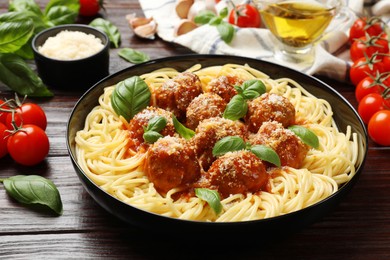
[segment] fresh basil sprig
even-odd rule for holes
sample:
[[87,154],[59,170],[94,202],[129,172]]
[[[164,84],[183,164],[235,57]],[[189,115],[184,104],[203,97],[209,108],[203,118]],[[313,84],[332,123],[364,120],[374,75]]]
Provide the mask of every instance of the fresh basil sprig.
[[226,43],[230,43],[232,41],[235,34],[235,30],[233,26],[229,23],[223,20],[228,14],[228,9],[224,7],[221,11],[218,16],[214,12],[207,10],[201,11],[194,19],[194,23],[205,25],[203,24],[208,24],[212,26],[216,26],[216,28],[220,35],[222,40]]
[[212,190],[205,188],[196,188],[195,191],[195,195],[199,198],[207,202],[209,205],[218,216],[221,212],[223,208],[221,202],[220,196],[218,192],[214,190]]
[[307,128],[297,125],[291,125],[293,126],[289,126],[288,129],[295,133],[304,143],[316,149],[318,149],[319,145],[319,140],[316,134]]
[[3,182],[5,188],[8,194],[15,199],[20,202],[26,204],[39,204],[47,206],[60,216],[63,212],[63,207],[59,191],[55,185],[52,181],[43,177],[36,175],[17,175],[12,177],[4,179],[0,179],[0,182]]
[[89,25],[102,31],[106,33],[109,39],[111,44],[116,48],[118,48],[120,44],[121,40],[121,35],[118,28],[111,22],[102,18],[97,18],[93,20]]
[[151,144],[155,142],[160,138],[164,136],[159,133],[162,129],[164,129],[167,124],[167,120],[165,117],[159,116],[155,116],[149,120],[148,125],[144,128],[144,132],[143,137],[145,141],[146,142]]
[[248,108],[247,100],[250,100],[255,98],[266,92],[266,88],[263,82],[259,80],[248,80],[244,82],[241,86],[234,86],[238,94],[231,99],[227,105],[223,114],[224,118],[232,120],[237,120],[245,116],[247,112]]
[[118,51],[118,55],[124,59],[132,63],[137,64],[144,62],[149,60],[150,58],[146,53],[132,49],[133,48],[124,48]]
[[250,151],[256,155],[260,159],[271,163],[279,167],[281,166],[281,162],[279,157],[277,153],[271,148],[267,146],[261,145],[256,145],[252,146],[251,144],[245,142],[241,137],[235,136],[230,136],[220,139],[214,146],[212,152],[214,156],[220,156],[228,152],[239,151],[245,149]]
[[184,125],[179,122],[177,118],[173,115],[172,114],[172,118],[174,126],[174,127],[177,133],[182,137],[188,140],[189,139],[191,139],[195,134],[195,132],[194,131],[190,129],[185,127]]
[[133,76],[122,81],[117,84],[111,96],[111,104],[113,108],[117,115],[123,116],[129,122],[134,116],[136,114],[145,108],[150,104],[151,93],[148,86],[145,81],[138,76]]

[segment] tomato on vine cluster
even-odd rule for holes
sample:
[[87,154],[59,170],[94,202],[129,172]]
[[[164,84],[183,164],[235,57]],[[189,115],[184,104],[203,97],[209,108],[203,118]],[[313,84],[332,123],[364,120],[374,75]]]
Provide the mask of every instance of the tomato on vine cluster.
[[369,18],[363,17],[356,20],[350,29],[349,41],[351,45],[350,52],[350,56],[353,63],[350,70],[350,80],[355,86],[355,95],[358,102],[358,112],[364,123],[368,125],[368,131],[369,135],[373,141],[381,145],[390,146],[390,135],[388,134],[390,130],[390,54],[388,37],[386,33],[386,24],[380,19],[376,17]]
[[28,166],[34,165],[44,160],[49,151],[49,140],[45,131],[47,126],[47,119],[44,110],[38,105],[34,103],[27,103],[21,102],[16,95],[15,99],[0,101],[0,159],[8,154],[14,161],[20,164]]

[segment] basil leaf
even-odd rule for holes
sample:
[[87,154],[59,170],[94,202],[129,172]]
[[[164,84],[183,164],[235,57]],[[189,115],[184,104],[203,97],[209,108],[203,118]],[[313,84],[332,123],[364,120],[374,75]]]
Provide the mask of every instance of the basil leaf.
[[248,108],[248,106],[243,96],[239,95],[235,95],[230,101],[227,105],[223,114],[223,117],[227,119],[233,120],[237,120],[245,116],[247,112]]
[[145,141],[146,142],[150,144],[152,144],[158,140],[158,139],[163,137],[164,136],[159,133],[159,132],[151,130],[152,131],[148,131],[144,132],[143,137]]
[[307,128],[297,125],[292,125],[294,126],[289,126],[288,129],[295,133],[304,143],[316,149],[319,147],[319,140],[315,133],[310,130]]
[[146,128],[145,131],[154,131],[158,132],[162,130],[167,124],[167,119],[164,117],[160,116],[156,116],[150,119]]
[[52,7],[59,6],[65,6],[70,10],[77,13],[79,12],[80,4],[79,5],[79,0],[50,0],[48,4],[46,5],[45,10],[45,14],[47,14]]
[[89,25],[91,26],[101,30],[106,33],[110,40],[111,44],[113,44],[115,48],[118,48],[120,43],[121,36],[119,31],[117,27],[112,23],[109,21],[102,18],[95,18]]
[[177,120],[177,119],[172,113],[172,118],[175,129],[177,133],[179,133],[180,136],[188,140],[189,139],[191,139],[195,134],[196,133],[192,130],[188,128],[187,128]]
[[34,30],[34,25],[33,20],[29,19],[12,21],[11,20],[7,21],[3,21],[3,20],[12,18],[12,16],[8,15],[4,17],[0,17],[0,53],[12,53],[16,51],[26,44],[33,34]]
[[222,20],[223,19],[217,16],[216,16],[212,18],[211,18],[208,24],[213,26],[217,26],[217,25],[221,24]]
[[39,204],[46,205],[54,211],[59,215],[61,215],[63,211],[63,207],[59,191],[58,190],[53,182],[47,179],[40,176],[34,175],[30,175],[26,176],[22,175],[18,175],[3,180],[4,185],[6,190],[8,194],[18,201],[25,204]]
[[15,54],[9,53],[0,53],[0,81],[2,82],[16,92],[21,95],[27,95],[33,97],[44,97],[53,96],[53,94],[44,84],[40,78],[28,65],[22,58]]
[[279,167],[281,166],[281,162],[279,157],[277,153],[271,148],[263,145],[257,145],[250,147],[249,151],[250,150],[253,153],[260,159],[271,163]]
[[235,32],[235,31],[234,27],[230,24],[224,21],[221,22],[221,23],[217,25],[217,29],[220,35],[222,40],[226,43],[230,43],[233,39]]
[[242,138],[237,136],[229,136],[221,139],[214,145],[212,152],[213,156],[220,156],[225,154],[228,152],[237,151],[242,150],[246,148],[246,144]]
[[137,64],[147,61],[150,59],[149,57],[146,53],[129,48],[124,48],[118,51],[118,55],[124,59],[132,63]]
[[12,0],[14,1],[10,1],[8,10],[11,11],[9,12],[16,11],[24,12],[28,11],[32,12],[41,17],[43,16],[43,15],[40,8],[36,3],[34,0]]
[[248,80],[244,82],[241,86],[242,90],[243,88],[243,93],[241,94],[245,97],[244,98],[248,100],[253,99],[265,93],[266,93],[266,88],[263,82],[259,80],[254,80]]
[[65,24],[69,24],[74,23],[77,17],[78,13],[72,10],[65,6],[53,6],[52,8],[48,9],[48,11],[45,18],[47,20],[47,24],[52,27],[53,26]]
[[195,188],[195,195],[199,198],[207,202],[217,215],[221,213],[223,207],[222,206],[220,197],[218,192],[217,191],[204,188]]
[[197,13],[199,14],[195,16],[194,21],[197,24],[207,24],[215,17],[216,17],[215,13],[209,10],[204,10]]
[[133,118],[135,114],[136,114],[145,108],[149,105],[150,101],[151,94],[148,85],[138,76],[133,76],[118,83],[115,88],[112,94],[111,99],[111,104],[113,108],[117,115],[122,116],[128,121]]
[[223,8],[219,13],[219,15],[222,19],[227,17],[229,15],[229,11],[227,7]]

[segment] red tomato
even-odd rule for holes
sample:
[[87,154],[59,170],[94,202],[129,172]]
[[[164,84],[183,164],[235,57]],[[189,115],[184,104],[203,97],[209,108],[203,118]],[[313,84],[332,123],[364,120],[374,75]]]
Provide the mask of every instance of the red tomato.
[[[6,118],[8,114],[8,112],[2,111],[0,111],[0,123],[1,123],[5,124],[6,122]],[[5,103],[5,102],[1,100],[0,101],[0,109],[9,109],[8,105],[3,103]]]
[[364,36],[360,38],[359,38],[352,43],[350,50],[350,56],[352,61],[356,61],[360,58],[365,57],[365,55],[370,58],[375,53],[388,53],[389,51],[388,41],[380,36],[367,36],[369,37]]
[[357,101],[360,102],[363,97],[371,93],[376,93],[380,94],[385,90],[386,86],[390,88],[390,79],[385,76],[380,76],[383,74],[378,74],[375,78],[372,76],[368,76],[361,80],[357,85],[355,89],[355,96]]
[[379,18],[375,17],[368,19],[365,17],[361,18],[358,18],[353,24],[350,29],[349,34],[349,40],[352,44],[354,40],[359,38],[365,36],[366,32],[369,36],[379,35],[384,32],[383,31],[382,25],[383,23]]
[[[387,55],[384,55],[380,58],[382,58],[382,63],[384,64],[385,70],[386,71],[390,72],[390,53],[387,53]],[[380,54],[379,56],[381,56]]]
[[4,157],[8,152],[7,145],[7,138],[10,133],[6,132],[7,128],[6,127],[3,123],[0,122],[0,158]]
[[358,112],[361,117],[363,121],[363,122],[367,124],[372,116],[374,114],[378,111],[384,109],[384,105],[382,96],[379,94],[375,93],[371,93],[362,98],[362,99],[358,106]]
[[30,166],[35,165],[44,160],[47,155],[49,151],[49,140],[44,130],[35,125],[27,124],[20,129],[15,132],[8,137],[7,146],[8,151],[11,157],[18,163],[24,165]]
[[[44,130],[46,129],[47,125],[47,119],[44,110],[38,105],[34,103],[25,103],[20,106],[21,107],[16,108],[14,115],[14,119],[17,126],[19,127],[23,125],[24,124],[33,124],[38,126]],[[6,121],[6,125],[9,129],[13,130],[12,121],[12,112],[7,115]]]
[[382,61],[375,56],[375,55],[370,58],[368,58],[368,59],[364,57],[359,59],[355,61],[351,67],[350,72],[350,78],[352,82],[355,86],[363,79],[367,76],[370,75],[374,76],[378,73],[382,73],[385,72],[385,67]]
[[100,9],[103,5],[103,0],[79,0],[80,5],[79,14],[83,16],[93,16],[97,15]]
[[256,27],[256,28],[260,27],[261,23],[261,19],[260,14],[256,7],[250,4],[241,4],[243,5],[238,5],[233,9],[230,12],[228,21],[231,24],[237,25],[239,27]]
[[380,110],[373,115],[369,121],[368,126],[368,133],[372,140],[378,144],[385,146],[390,146],[390,110]]

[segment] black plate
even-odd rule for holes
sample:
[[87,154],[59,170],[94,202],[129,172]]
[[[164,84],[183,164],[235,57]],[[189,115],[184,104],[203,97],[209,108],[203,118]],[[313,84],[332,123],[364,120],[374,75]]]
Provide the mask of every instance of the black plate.
[[[261,233],[261,237],[268,239],[275,236],[279,236],[296,231],[322,217],[335,207],[353,186],[357,180],[363,168],[367,152],[367,135],[365,127],[357,113],[347,100],[332,88],[316,78],[304,74],[291,69],[267,62],[243,57],[219,55],[187,55],[154,60],[130,67],[107,77],[88,90],[80,99],[73,109],[68,123],[67,136],[67,144],[70,156],[75,169],[83,185],[90,195],[104,208],[110,213],[128,223],[151,230],[158,230],[162,232],[189,232],[189,234],[198,235],[206,232],[212,236],[236,233],[252,233],[257,231]],[[348,125],[352,126],[352,131],[356,133],[363,148],[359,151],[363,157],[362,163],[357,169],[356,175],[335,193],[326,199],[301,210],[281,216],[260,220],[241,222],[220,223],[180,220],[144,211],[124,203],[105,192],[87,177],[77,163],[75,153],[75,136],[77,131],[83,129],[85,118],[92,108],[98,104],[98,98],[103,92],[103,88],[114,84],[129,77],[142,74],[165,67],[173,67],[180,72],[198,63],[204,66],[222,65],[228,63],[247,64],[264,72],[274,79],[285,77],[292,78],[301,84],[304,88],[317,97],[327,100],[333,108],[334,118],[341,132],[345,132]]]

